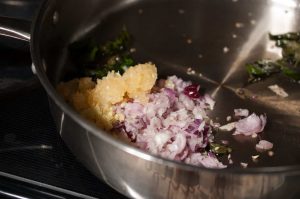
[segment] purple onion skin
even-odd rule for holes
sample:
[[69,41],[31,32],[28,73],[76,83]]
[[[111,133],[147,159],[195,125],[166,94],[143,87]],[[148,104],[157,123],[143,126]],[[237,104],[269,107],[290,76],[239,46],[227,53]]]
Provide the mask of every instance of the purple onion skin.
[[127,136],[131,141],[132,142],[136,142],[136,138],[133,134],[132,132],[127,131],[125,126],[124,122],[119,122],[115,123],[112,129],[113,130],[114,130],[125,133]]
[[202,136],[201,132],[198,130],[196,130],[193,134],[197,135],[198,137]]
[[113,126],[112,130],[121,131],[121,130],[125,130],[126,131],[124,122],[117,122],[113,124]]
[[208,153],[208,157],[209,156],[213,158],[216,158],[216,155],[212,152],[209,151]]
[[184,94],[192,99],[196,99],[200,98],[200,95],[199,90],[200,86],[196,84],[191,84],[193,85],[190,85],[186,87],[185,87],[183,92]]
[[169,98],[171,103],[173,104],[176,100],[176,95],[175,91],[169,88],[164,88],[164,92],[166,93],[168,98]]
[[136,136],[133,135],[132,132],[127,132],[126,130],[126,133],[128,137],[131,141],[132,142],[134,142],[135,144],[136,140]]
[[199,126],[201,122],[201,120],[199,119],[195,119],[193,124],[188,126],[189,127],[185,130],[189,133],[193,132],[193,134],[198,134],[199,132],[200,131],[196,130]]
[[202,134],[203,138],[203,142],[207,145],[208,143],[208,133],[210,129],[208,126],[205,126],[203,131]]
[[195,119],[194,122],[195,124],[200,125],[202,121],[203,120],[197,119]]

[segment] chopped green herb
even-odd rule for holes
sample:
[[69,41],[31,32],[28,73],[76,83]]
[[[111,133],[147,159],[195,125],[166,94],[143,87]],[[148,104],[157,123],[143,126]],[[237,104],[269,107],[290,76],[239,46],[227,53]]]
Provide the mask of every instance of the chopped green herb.
[[97,46],[94,46],[91,50],[89,54],[89,59],[87,60],[91,61],[95,60],[98,50],[99,50]]
[[96,78],[101,78],[107,75],[108,72],[111,71],[119,72],[121,74],[129,67],[135,64],[132,58],[128,56],[124,56],[120,57],[116,56],[114,56],[107,60],[107,63],[102,66],[101,68],[91,69],[86,69],[85,71],[85,75],[90,76]]
[[293,80],[298,81],[300,80],[300,72],[298,66],[300,62],[300,32],[292,32],[290,33],[275,35],[269,34],[269,39],[275,41],[275,46],[282,48],[282,58],[274,61],[270,60],[263,60],[257,61],[253,63],[246,64],[246,68],[249,75],[249,82],[254,82],[259,81],[265,78],[277,73],[281,73]]
[[249,75],[249,82],[253,82],[261,80],[263,78],[269,77],[269,76],[273,74],[278,73],[282,70],[280,70],[280,65],[277,63],[270,60],[260,60],[253,63],[249,64],[246,65],[246,68]]
[[129,46],[131,42],[131,37],[125,27],[115,39],[106,42],[102,45],[97,44],[94,40],[84,40],[77,42],[73,43],[70,47],[70,53],[76,64],[78,64],[83,74],[88,76],[93,77],[93,79],[101,78],[107,75],[108,72],[112,70],[121,74],[129,67],[134,65],[134,62],[129,51]]
[[130,41],[130,36],[125,27],[120,34],[119,33],[118,37],[111,41],[107,41],[104,45],[100,46],[100,52],[101,52],[103,56],[109,56],[114,55],[120,52],[123,52],[127,48]]
[[287,40],[296,41],[300,41],[300,32],[291,32],[289,33],[274,35],[270,33],[269,32],[269,36],[270,40],[275,40],[273,41],[282,40]]
[[300,79],[300,72],[298,72],[289,68],[285,67],[282,68],[282,73],[286,76],[296,81],[299,81]]

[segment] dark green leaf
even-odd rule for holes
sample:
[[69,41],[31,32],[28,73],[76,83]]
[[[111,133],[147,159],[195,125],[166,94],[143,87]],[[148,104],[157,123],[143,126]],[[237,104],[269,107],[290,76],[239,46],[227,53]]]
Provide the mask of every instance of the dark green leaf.
[[86,39],[72,43],[69,47],[69,51],[71,56],[77,64],[81,65],[82,64],[94,61],[96,56],[96,54],[99,49],[99,47],[95,41],[91,39]]
[[278,41],[279,40],[283,40],[298,41],[300,40],[300,32],[289,32],[289,33],[274,35],[270,33],[269,32],[269,36],[270,40]]
[[292,65],[297,66],[300,61],[300,32],[292,32],[284,34],[276,35],[269,34],[269,37],[270,39],[275,41],[276,46],[282,48],[282,59],[286,61],[287,64],[291,64]]
[[257,61],[253,63],[245,65],[249,76],[249,81],[251,82],[258,81],[279,72],[283,73],[284,75],[294,80],[299,81],[300,79],[300,73],[297,68],[300,62],[300,32],[291,32],[285,34],[275,35],[269,34],[269,38],[275,42],[276,46],[282,48],[282,58],[274,61],[269,60],[265,60]]
[[127,68],[134,65],[134,62],[132,58],[128,55],[124,55],[120,57],[118,56],[113,56],[108,58],[107,63],[102,66],[95,69],[86,69],[85,75],[98,78],[100,79],[105,76],[106,76],[109,71],[113,71],[118,72],[121,74],[123,74]]
[[257,76],[261,76],[266,75],[266,74],[261,67],[257,67],[259,66],[252,64],[248,64],[246,65],[247,69],[247,70],[250,75]]
[[269,60],[262,60],[249,64],[247,64],[246,67],[248,73],[250,77],[249,80],[250,82],[259,80],[267,77],[275,73],[281,72],[280,71],[280,65],[279,65],[276,63]]
[[126,28],[123,28],[119,35],[114,39],[106,42],[102,45],[97,44],[93,39],[91,40],[87,39],[76,42],[70,45],[70,53],[72,58],[79,67],[79,68],[85,75],[93,77],[94,79],[99,78],[106,76],[109,71],[113,71],[118,72],[121,74],[130,66],[134,65],[134,62],[130,55],[129,50],[128,51],[131,37]]
[[283,74],[292,79],[296,81],[299,81],[300,79],[300,72],[298,72],[289,68],[285,67],[283,67],[282,70]]
[[108,56],[113,55],[125,50],[128,45],[130,41],[130,35],[125,27],[122,31],[114,40],[110,41],[108,41],[103,45],[101,46],[100,50],[103,56]]
[[292,66],[297,66],[300,61],[300,43],[293,41],[288,41],[284,47],[281,48],[283,49],[282,52],[283,60],[284,60],[289,64],[294,65]]
[[88,61],[94,61],[96,57],[96,55],[99,49],[98,46],[95,46],[90,50],[89,57]]

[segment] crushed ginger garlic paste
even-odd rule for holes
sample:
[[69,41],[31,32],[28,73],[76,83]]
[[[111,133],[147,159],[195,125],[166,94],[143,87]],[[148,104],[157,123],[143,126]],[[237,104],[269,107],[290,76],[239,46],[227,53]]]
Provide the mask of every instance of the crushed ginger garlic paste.
[[73,106],[79,113],[87,119],[94,122],[98,126],[106,130],[110,130],[116,120],[120,120],[122,116],[117,115],[113,109],[113,105],[125,101],[130,98],[145,103],[148,101],[147,95],[151,90],[155,83],[157,78],[157,69],[155,65],[150,63],[144,63],[146,64],[141,64],[128,68],[123,75],[121,75],[113,71],[108,73],[108,75],[98,80],[94,83],[90,77],[77,78],[67,82],[62,82],[58,84],[57,89],[67,102]]

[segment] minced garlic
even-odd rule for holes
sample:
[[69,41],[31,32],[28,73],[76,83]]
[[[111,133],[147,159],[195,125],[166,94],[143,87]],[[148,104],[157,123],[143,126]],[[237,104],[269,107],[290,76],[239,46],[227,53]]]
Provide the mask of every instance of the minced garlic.
[[113,105],[121,102],[129,98],[145,103],[148,101],[147,95],[151,90],[155,83],[157,78],[157,70],[155,65],[148,63],[144,64],[141,64],[128,68],[123,75],[112,71],[106,76],[101,79],[97,80],[97,83],[93,82],[91,78],[87,77],[72,80],[68,82],[63,82],[58,85],[57,89],[67,102],[71,104],[79,113],[99,126],[107,130],[110,130],[116,120],[122,119],[122,115],[116,115],[114,110]]

